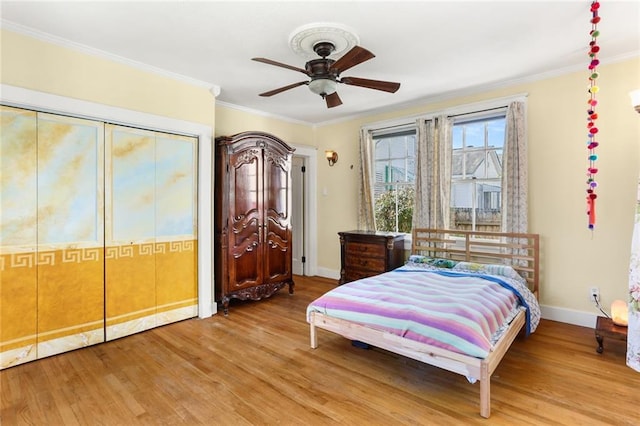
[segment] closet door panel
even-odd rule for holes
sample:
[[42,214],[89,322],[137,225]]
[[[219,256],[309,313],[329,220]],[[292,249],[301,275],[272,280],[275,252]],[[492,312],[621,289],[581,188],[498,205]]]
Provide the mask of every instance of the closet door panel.
[[197,196],[196,188],[197,176],[197,138],[156,133],[156,284],[157,304],[157,324],[160,325],[197,316],[197,230],[196,226]]
[[37,121],[35,112],[2,106],[0,110],[0,220],[0,369],[16,365],[36,359],[37,309],[37,269],[36,262],[37,240],[36,234],[37,189]]
[[148,329],[156,326],[156,294],[155,271],[156,267],[155,226],[156,219],[155,168],[155,136],[153,132],[134,129],[118,126],[106,125],[106,215],[105,306],[107,326],[106,330],[107,340],[111,340]]
[[37,358],[48,356],[104,341],[104,315],[103,198],[103,173],[104,131],[102,123],[60,116],[39,113],[37,136],[37,228],[38,250],[37,258],[38,272],[38,345]]

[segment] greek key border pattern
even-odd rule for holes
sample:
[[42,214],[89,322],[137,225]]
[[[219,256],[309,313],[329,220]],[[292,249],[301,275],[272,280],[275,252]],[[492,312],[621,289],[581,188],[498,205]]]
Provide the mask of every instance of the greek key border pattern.
[[[48,251],[24,253],[17,253],[7,254],[0,256],[0,271],[15,268],[32,268],[38,266],[54,266],[58,263],[76,263],[101,261],[101,248],[91,247],[92,248],[68,249],[64,249],[57,251]],[[172,253],[189,252],[194,251],[195,245],[195,240],[184,240],[182,241],[171,241],[167,242],[135,244],[124,246],[105,247],[104,259],[133,258],[137,251],[138,256]],[[59,252],[60,256],[55,255]]]

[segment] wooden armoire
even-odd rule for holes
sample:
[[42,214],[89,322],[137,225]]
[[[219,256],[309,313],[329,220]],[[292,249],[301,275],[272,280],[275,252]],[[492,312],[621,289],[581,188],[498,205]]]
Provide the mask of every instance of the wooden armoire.
[[222,304],[224,315],[228,314],[229,301],[234,298],[256,300],[271,296],[285,285],[289,285],[289,293],[293,295],[294,283],[292,277],[291,182],[291,160],[294,149],[275,136],[260,132],[245,132],[230,136],[217,137],[215,141],[214,239],[215,295],[216,301]]

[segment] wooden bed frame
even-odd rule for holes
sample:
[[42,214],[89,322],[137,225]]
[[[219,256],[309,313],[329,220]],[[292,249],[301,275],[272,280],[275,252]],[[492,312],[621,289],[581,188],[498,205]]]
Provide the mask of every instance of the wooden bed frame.
[[[328,330],[352,340],[356,340],[466,376],[480,380],[480,415],[486,418],[490,417],[490,378],[510,346],[525,324],[525,311],[520,311],[487,358],[481,359],[457,353],[374,329],[350,321],[335,318],[316,312],[311,312],[309,320],[311,348],[315,349],[318,345],[316,328]],[[502,263],[510,265],[525,277],[532,291],[538,297],[539,273],[539,234],[527,234],[428,229],[414,229],[411,253],[451,259],[485,263]]]

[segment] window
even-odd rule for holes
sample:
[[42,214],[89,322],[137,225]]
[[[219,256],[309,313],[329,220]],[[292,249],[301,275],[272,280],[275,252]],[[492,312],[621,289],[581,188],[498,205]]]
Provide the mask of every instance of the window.
[[416,131],[414,125],[388,132],[373,133],[374,153],[374,195],[376,226],[379,231],[401,232],[410,233],[412,228],[412,221],[415,187],[416,139]]
[[[502,183],[504,174],[515,173],[517,178],[519,163],[526,162],[526,152],[514,161],[514,171],[503,170],[503,158],[506,140],[507,105],[496,103],[480,112],[456,107],[456,115],[449,115],[451,126],[441,119],[447,111],[424,117],[437,133],[446,128],[451,130],[445,135],[439,134],[435,138],[426,133],[425,138],[436,152],[442,148],[437,144],[443,143],[452,150],[445,156],[429,153],[436,160],[450,157],[451,165],[438,165],[434,168],[427,164],[427,173],[436,172],[443,167],[450,170],[450,176],[442,177],[431,174],[423,177],[424,197],[432,197],[427,191],[439,188],[434,200],[443,199],[449,209],[446,227],[452,229],[502,232],[504,212]],[[408,120],[391,127],[369,130],[373,164],[370,169],[374,170],[372,196],[377,230],[383,231],[411,233],[415,205],[424,206],[430,200],[416,200],[417,146],[419,139],[417,124]],[[443,212],[428,204],[430,210],[420,213],[429,220],[440,221]],[[512,205],[525,205],[526,188],[518,188],[509,196],[521,198]],[[522,115],[523,108],[519,106],[514,114]],[[509,104],[524,105],[519,100]],[[368,185],[372,181],[366,180],[361,184]],[[521,144],[522,140],[514,140],[514,143]],[[438,122],[445,123],[442,127],[438,127]],[[440,186],[444,181],[446,188]]]
[[451,201],[451,229],[457,229],[488,231],[500,231],[502,220],[502,193],[501,189],[502,169],[502,163],[505,135],[505,117],[503,112],[500,116],[492,116],[470,120],[461,120],[454,122],[452,134]]

